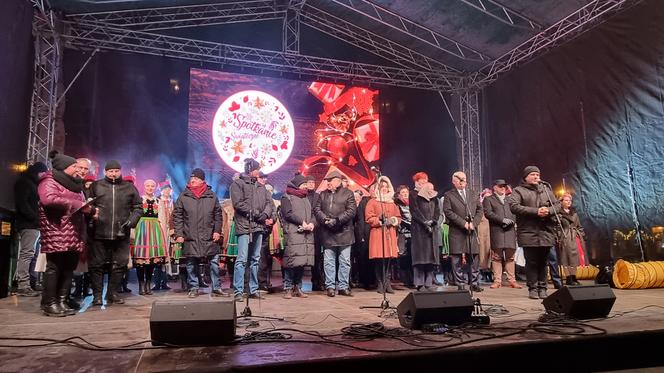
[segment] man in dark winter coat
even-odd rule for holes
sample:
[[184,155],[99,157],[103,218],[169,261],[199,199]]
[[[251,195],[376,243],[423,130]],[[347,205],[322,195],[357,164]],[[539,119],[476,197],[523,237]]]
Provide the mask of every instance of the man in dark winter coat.
[[337,256],[339,261],[338,278],[338,290],[340,295],[351,296],[351,291],[349,287],[350,263],[350,257],[351,245],[355,242],[353,222],[356,212],[355,198],[350,190],[341,186],[342,175],[337,171],[333,171],[324,178],[328,181],[328,189],[321,192],[314,208],[314,213],[321,231],[321,242],[324,248],[325,285],[327,290],[327,295],[331,297],[335,296],[335,277]]
[[206,183],[204,170],[195,167],[186,188],[180,195],[175,203],[172,216],[176,243],[183,244],[182,256],[185,258],[189,291],[187,295],[191,298],[198,296],[199,285],[198,270],[199,266],[203,260],[208,260],[210,268],[212,296],[230,296],[221,289],[221,281],[219,267],[219,258],[221,251],[220,245],[221,239],[222,219],[221,206],[216,195]]
[[230,195],[234,210],[235,231],[238,242],[238,252],[234,268],[233,281],[235,300],[241,300],[244,293],[244,283],[245,269],[250,260],[249,298],[260,298],[258,291],[258,270],[263,234],[266,227],[273,225],[274,204],[263,186],[257,180],[260,170],[260,165],[256,160],[249,158],[245,160],[245,171],[238,179],[234,180],[230,187]]
[[508,198],[508,203],[512,212],[516,215],[517,233],[518,242],[524,249],[524,254],[526,261],[526,268],[527,284],[529,291],[529,299],[543,299],[547,297],[546,270],[547,255],[555,243],[555,217],[560,208],[560,204],[548,185],[541,183],[539,167],[529,166],[523,170],[523,181]]
[[38,253],[39,225],[38,203],[39,199],[37,188],[40,176],[48,170],[46,165],[41,162],[36,162],[28,167],[28,169],[19,177],[14,186],[15,205],[16,211],[15,227],[17,234],[17,239],[19,247],[17,265],[14,278],[17,284],[16,289],[16,294],[20,296],[38,296],[41,294],[30,286],[36,286],[37,282],[37,276],[34,272],[34,267]]
[[[454,188],[444,194],[443,209],[446,219],[449,225],[449,248],[452,261],[454,279],[460,291],[465,289],[465,284],[469,284],[472,291],[478,292],[483,290],[479,285],[479,242],[476,229],[479,224],[483,214],[482,205],[479,200],[479,194],[472,190],[466,188],[467,180],[464,172],[458,171],[453,174],[452,181]],[[464,269],[469,267],[470,271]]]
[[128,264],[129,256],[129,243],[130,229],[135,227],[142,214],[142,200],[138,191],[132,183],[124,181],[121,174],[121,166],[118,161],[110,160],[105,166],[105,177],[93,183],[90,192],[90,197],[95,198],[94,205],[98,210],[94,230],[94,240],[89,254],[89,270],[94,299],[92,304],[101,306],[103,302],[102,298],[103,282],[103,268],[110,258],[111,265],[106,300],[109,305],[114,303],[121,304],[125,302],[117,293]]
[[483,202],[484,213],[489,222],[490,228],[491,259],[494,281],[490,288],[498,288],[502,286],[503,260],[508,277],[509,287],[521,289],[523,287],[516,282],[515,273],[515,262],[516,242],[515,217],[506,201],[506,196],[507,184],[504,179],[499,179],[493,182],[493,194],[485,198]]

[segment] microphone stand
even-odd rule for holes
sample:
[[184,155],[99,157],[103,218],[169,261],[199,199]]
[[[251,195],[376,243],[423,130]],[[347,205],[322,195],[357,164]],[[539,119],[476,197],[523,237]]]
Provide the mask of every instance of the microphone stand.
[[[256,187],[257,180],[254,180],[252,188],[252,192],[250,196],[249,226],[249,244],[247,250],[247,258],[245,264],[245,273],[248,266],[250,272],[251,270],[250,260],[251,261],[250,251],[252,247],[253,239],[252,224],[253,226],[253,209],[254,195],[256,191],[257,185]],[[247,295],[245,301],[245,307],[241,313],[242,317],[252,317],[252,312],[249,305],[250,289],[246,289],[245,292]],[[244,284],[245,277],[241,278]],[[251,280],[251,272],[249,276]],[[249,266],[246,265],[249,264]]]
[[[542,185],[544,190],[545,190],[549,204],[550,204],[559,227],[565,241],[567,240],[567,234],[564,229],[559,215],[551,197],[550,188],[551,187],[549,183],[544,181],[539,180]],[[559,268],[557,269],[562,272],[560,268],[560,264],[558,263],[557,263]],[[561,283],[562,281],[562,276],[561,278]]]
[[[477,227],[472,226],[474,229],[468,231],[467,238],[468,247],[469,255],[470,259],[468,263],[467,262],[468,267],[467,271],[468,279],[472,281],[472,267],[473,263],[472,244],[471,236],[476,232]],[[465,193],[466,197],[465,202],[464,200],[467,215],[466,218],[467,223],[472,224],[472,215],[468,203],[468,193]],[[469,284],[469,288],[471,299],[473,295],[473,291],[472,286],[475,284]],[[479,246],[479,237],[476,235],[477,242]],[[479,285],[479,279],[478,281],[478,287]]]
[[384,198],[380,189],[380,179],[382,175],[380,171],[376,170],[378,182],[376,186],[380,204],[381,210],[381,216],[379,220],[381,221],[381,235],[382,257],[381,263],[382,263],[383,291],[382,290],[383,298],[380,307],[374,306],[360,306],[360,309],[374,309],[379,308],[383,310],[389,309],[393,309],[396,307],[391,306],[386,294],[387,294],[385,283],[388,281],[387,274],[387,267],[386,265],[387,259],[385,256],[385,247],[386,225],[386,220],[384,208],[382,199]]

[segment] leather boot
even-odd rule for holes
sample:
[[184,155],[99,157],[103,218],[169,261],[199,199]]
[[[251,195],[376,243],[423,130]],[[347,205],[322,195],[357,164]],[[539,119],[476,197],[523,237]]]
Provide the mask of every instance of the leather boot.
[[573,280],[571,275],[568,275],[566,279],[565,284],[568,286],[572,286],[574,285]]
[[383,294],[385,291],[385,285],[383,280],[383,276],[382,267],[380,264],[380,261],[376,261],[375,265],[374,263],[377,291],[378,293]]
[[582,284],[577,280],[576,275],[573,275],[571,276],[572,280],[572,285],[577,286]]
[[384,282],[384,288],[386,292],[390,294],[394,294],[395,291],[394,290],[392,287],[391,282],[389,279],[386,279]]
[[153,293],[151,287],[151,281],[146,281],[144,284],[144,291],[145,295],[152,295]]
[[141,278],[139,278],[138,281],[138,291],[139,295],[145,295],[145,285],[144,280]]
[[58,290],[57,283],[57,272],[47,269],[47,270],[43,275],[43,281],[42,285],[43,287],[41,303],[41,308],[46,316],[63,317],[65,313],[57,299],[57,294]]
[[117,292],[117,290],[120,286],[125,272],[125,268],[114,268],[110,274],[106,297],[107,303],[109,305],[114,304],[123,304],[124,300],[121,298]]
[[73,271],[62,271],[60,274],[60,283],[57,296],[57,301],[60,307],[64,312],[65,315],[74,315],[77,311],[69,305],[69,293],[73,276]]
[[101,268],[96,268],[94,269],[90,269],[89,273],[90,283],[92,290],[93,295],[93,299],[92,306],[103,306],[102,292],[103,294],[103,272]]

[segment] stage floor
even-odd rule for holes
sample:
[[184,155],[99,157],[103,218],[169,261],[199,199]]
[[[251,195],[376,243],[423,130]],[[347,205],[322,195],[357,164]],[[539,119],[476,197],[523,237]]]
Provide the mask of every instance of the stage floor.
[[[130,351],[90,351],[62,345],[14,348],[2,347],[0,351],[2,372],[17,371],[111,371],[134,372],[193,370],[217,371],[281,366],[296,363],[320,364],[365,358],[382,360],[412,354],[460,352],[490,346],[509,346],[546,341],[591,338],[575,335],[579,331],[565,330],[569,335],[563,336],[531,329],[522,332],[518,331],[537,321],[544,311],[541,301],[527,299],[527,290],[506,288],[490,289],[486,286],[485,291],[475,294],[487,308],[489,304],[503,306],[491,308],[491,325],[472,332],[459,331],[450,335],[423,335],[402,339],[388,338],[360,341],[340,336],[340,330],[353,324],[382,323],[389,328],[399,327],[396,314],[374,309],[360,309],[360,306],[379,306],[383,297],[374,291],[355,289],[352,297],[328,297],[321,292],[310,293],[308,298],[283,299],[281,294],[266,294],[263,300],[251,300],[250,305],[254,315],[284,319],[279,320],[255,318],[247,319],[239,318],[236,334],[240,336],[250,332],[276,329],[293,337],[291,341],[250,343],[219,347],[150,349]],[[105,308],[88,307],[92,297],[87,297],[81,312],[75,316],[56,318],[43,316],[39,310],[39,298],[10,297],[0,300],[0,336],[16,338],[36,337],[59,340],[79,336],[92,343],[105,347],[117,347],[150,340],[149,317],[152,302],[156,300],[188,300],[186,293],[176,290],[155,292],[152,296],[138,296],[134,285],[134,292],[124,296],[126,303]],[[594,327],[605,329],[608,336],[647,331],[664,333],[664,289],[645,290],[614,290],[617,299],[608,319],[588,321],[583,333],[590,335],[599,333]],[[387,298],[393,306],[397,306],[409,291],[399,290]],[[23,346],[44,343],[36,341],[3,340],[0,345]],[[320,337],[304,334],[299,331],[333,335],[324,343]],[[197,298],[228,302],[229,298],[211,298],[206,293]],[[245,303],[237,303],[238,313],[242,311]],[[440,291],[456,289],[451,287],[439,287]],[[152,346],[146,342],[137,346]],[[366,349],[361,351],[348,345]]]

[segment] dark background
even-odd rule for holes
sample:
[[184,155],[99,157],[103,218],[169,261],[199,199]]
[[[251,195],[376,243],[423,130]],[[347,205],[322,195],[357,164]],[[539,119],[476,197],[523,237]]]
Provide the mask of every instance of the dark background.
[[646,259],[664,259],[663,241],[653,236],[651,227],[664,225],[664,196],[662,192],[664,157],[664,32],[664,7],[660,1],[650,1],[631,9],[572,42],[505,76],[485,90],[483,109],[484,126],[487,133],[488,155],[487,180],[499,177],[518,183],[523,167],[533,163],[541,168],[543,178],[560,190],[564,177],[568,191],[573,192],[582,222],[588,232],[588,239],[594,261],[606,262],[610,256],[640,259],[641,253],[636,241],[635,228],[637,219],[642,229]]

